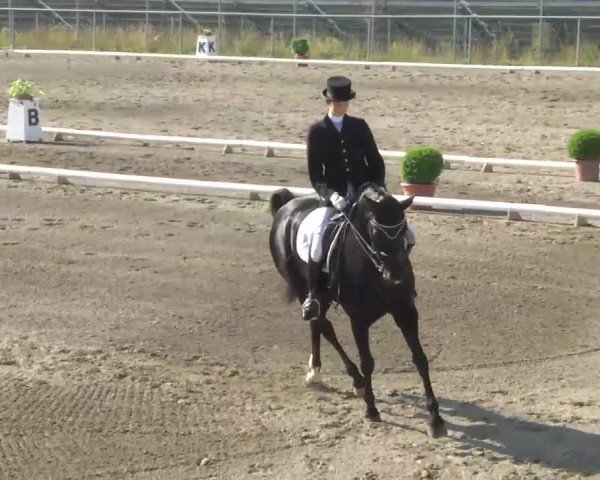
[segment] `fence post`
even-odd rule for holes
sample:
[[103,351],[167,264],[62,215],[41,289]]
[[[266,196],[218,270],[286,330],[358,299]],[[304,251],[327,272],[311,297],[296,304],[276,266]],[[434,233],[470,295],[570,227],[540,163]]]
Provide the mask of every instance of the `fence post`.
[[539,51],[538,60],[539,64],[542,64],[543,60],[542,50],[543,34],[543,27],[542,22],[540,16],[539,29]]
[[270,23],[271,37],[271,57],[274,57],[275,55],[275,47],[274,28],[274,17],[271,17]]
[[454,0],[453,11],[453,29],[452,48],[453,62],[457,61],[456,60],[456,46],[457,24],[457,0]]
[[539,22],[539,63],[542,64],[543,60],[542,54],[543,36],[543,0],[540,0]]
[[79,27],[80,19],[79,4],[79,0],[76,0],[75,8],[76,8],[75,30],[75,39],[78,44],[79,41]]
[[36,31],[39,31],[39,13],[37,10],[35,13],[35,25]]
[[103,13],[103,31],[107,30],[106,29],[106,14]]
[[576,52],[575,65],[579,67],[580,46],[581,26],[581,18],[577,18],[577,25],[576,46]]
[[219,47],[220,51],[222,51],[222,33],[223,19],[221,14],[222,10],[222,1],[218,0],[218,4],[217,27],[217,40]]
[[372,60],[373,53],[376,47],[376,20],[374,16],[372,16],[371,21],[371,34],[370,51],[369,60]]
[[293,3],[293,38],[296,38],[297,34],[297,16],[296,18],[297,12],[297,0],[294,0]]
[[471,63],[472,40],[472,16],[469,17],[468,32],[468,42],[467,59],[467,63]]
[[9,32],[9,36],[10,48],[13,49],[14,47],[14,40],[15,36],[14,31],[14,12],[12,9],[12,4],[11,0],[8,0],[8,6],[9,10],[8,12]]
[[179,16],[179,53],[182,54],[183,52],[183,13],[180,13]]
[[312,37],[315,38],[316,36],[316,20],[313,16],[312,21]]
[[391,18],[388,18],[387,21],[387,50],[389,51],[391,48]]
[[374,42],[375,44],[375,24],[376,4],[376,0],[372,0],[371,22],[371,26],[370,47],[369,56],[368,60],[371,60],[372,56],[371,58]]
[[97,49],[96,38],[96,24],[97,26],[96,17],[96,13],[94,10],[93,14],[92,37],[92,44],[93,42],[92,49],[95,51]]
[[12,12],[11,19],[12,17],[11,26],[11,36],[10,40],[11,48],[15,48],[17,47],[16,42],[16,38],[15,17],[15,13],[13,10]]
[[146,8],[145,21],[145,51],[148,52],[149,29],[149,13],[148,15],[149,7],[149,0],[146,0],[145,4]]
[[371,43],[371,37],[372,39],[371,32],[372,25],[371,22],[371,18],[366,18],[367,24],[367,29],[366,50],[366,61],[370,61]]
[[465,17],[463,24],[462,48],[463,59],[467,57],[468,29],[468,21]]

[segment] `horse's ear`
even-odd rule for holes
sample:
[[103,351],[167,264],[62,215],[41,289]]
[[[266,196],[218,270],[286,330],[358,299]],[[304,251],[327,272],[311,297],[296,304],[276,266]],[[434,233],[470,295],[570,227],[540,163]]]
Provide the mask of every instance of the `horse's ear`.
[[412,204],[414,200],[415,196],[413,195],[412,195],[407,198],[401,201],[399,201],[399,203],[402,209],[405,210],[409,208]]

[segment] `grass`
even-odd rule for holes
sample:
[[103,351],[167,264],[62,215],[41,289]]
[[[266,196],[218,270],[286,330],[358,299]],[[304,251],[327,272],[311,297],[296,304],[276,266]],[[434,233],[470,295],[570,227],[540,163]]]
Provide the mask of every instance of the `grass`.
[[[180,35],[178,27],[161,29],[151,26],[147,32],[142,24],[105,28],[99,27],[95,32],[90,28],[80,29],[78,34],[61,26],[47,27],[18,32],[15,38],[15,48],[74,49],[94,49],[104,51],[115,51],[194,54],[198,32],[185,27]],[[510,48],[508,39],[489,46],[474,46],[471,53],[471,63],[496,64],[521,64],[574,65],[576,56],[575,45],[569,45],[550,53],[544,53],[541,57],[535,47],[514,51]],[[291,57],[291,37],[277,32],[272,42],[270,35],[248,29],[241,31],[221,31],[219,53],[225,55]],[[430,50],[422,43],[415,41],[394,41],[390,46],[375,44],[371,58],[376,61],[407,61],[449,63],[455,61],[459,63],[467,63],[464,52],[459,51],[453,56],[451,44],[444,44],[434,50]],[[310,58],[361,60],[366,59],[366,47],[361,41],[343,40],[330,36],[313,36],[307,33],[305,37],[310,41]],[[581,41],[578,64],[588,66],[600,66],[600,52],[593,42]],[[3,28],[0,32],[0,48],[10,46],[8,30]]]

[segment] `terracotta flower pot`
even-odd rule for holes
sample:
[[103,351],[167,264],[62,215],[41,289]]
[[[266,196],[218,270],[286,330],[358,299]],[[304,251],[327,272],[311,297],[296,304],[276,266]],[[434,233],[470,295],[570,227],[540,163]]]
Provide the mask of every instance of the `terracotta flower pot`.
[[582,182],[594,182],[599,180],[600,163],[600,159],[589,159],[587,160],[576,160],[575,164],[576,180]]
[[[307,54],[295,53],[294,56],[295,59],[308,59],[309,57],[309,55]],[[304,67],[308,66],[307,64],[303,63],[299,63],[296,65],[300,67]]]
[[[420,184],[404,182],[401,182],[401,188],[404,195],[409,195],[433,197],[434,196],[437,185],[436,183],[426,184]],[[409,208],[415,210],[430,210],[432,207],[420,206],[416,206],[414,204]]]

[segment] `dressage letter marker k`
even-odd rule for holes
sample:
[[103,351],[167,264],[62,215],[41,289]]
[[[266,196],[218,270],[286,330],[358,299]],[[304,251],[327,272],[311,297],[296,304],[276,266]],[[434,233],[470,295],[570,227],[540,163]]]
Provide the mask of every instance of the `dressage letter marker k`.
[[201,53],[207,55],[207,54],[216,53],[215,45],[215,41],[211,41],[199,41],[198,44],[198,53]]

